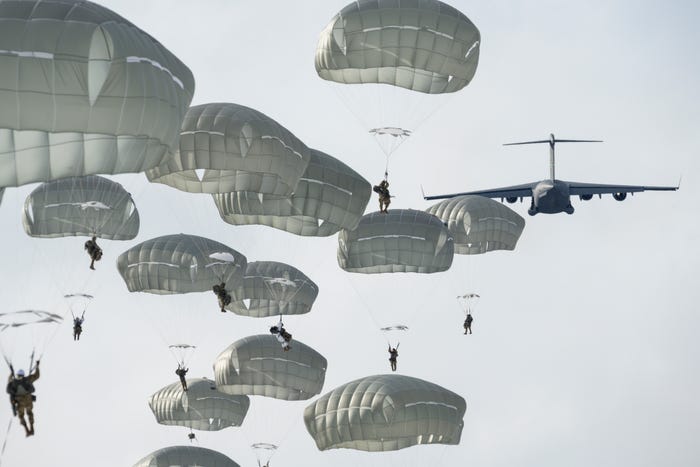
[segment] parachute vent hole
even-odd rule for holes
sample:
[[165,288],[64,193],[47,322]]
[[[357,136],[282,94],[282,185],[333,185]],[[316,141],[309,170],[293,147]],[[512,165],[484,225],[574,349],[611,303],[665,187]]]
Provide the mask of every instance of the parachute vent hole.
[[194,169],[195,174],[198,180],[201,181],[203,180],[207,169]]

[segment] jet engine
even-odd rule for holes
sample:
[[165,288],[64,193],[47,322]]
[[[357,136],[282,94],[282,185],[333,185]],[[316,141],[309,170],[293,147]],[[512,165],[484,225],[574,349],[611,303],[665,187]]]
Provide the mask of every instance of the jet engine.
[[618,201],[622,201],[626,199],[627,195],[627,193],[623,192],[619,192],[617,193],[613,193],[613,195],[614,199]]
[[582,194],[580,195],[579,196],[580,200],[587,201],[591,200],[593,196],[592,194]]
[[512,197],[507,197],[505,198],[507,202],[511,204],[516,202],[518,199],[519,198],[514,196]]

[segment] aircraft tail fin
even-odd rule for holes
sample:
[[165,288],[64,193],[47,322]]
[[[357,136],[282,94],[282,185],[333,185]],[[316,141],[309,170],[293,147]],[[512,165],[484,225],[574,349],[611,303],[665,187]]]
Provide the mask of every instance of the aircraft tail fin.
[[520,142],[508,143],[504,144],[504,146],[518,145],[535,144],[549,144],[550,148],[550,180],[555,181],[555,144],[558,142],[577,142],[581,143],[594,142],[604,142],[601,140],[593,140],[571,139],[557,139],[554,134],[550,134],[550,138],[547,140],[541,140]]

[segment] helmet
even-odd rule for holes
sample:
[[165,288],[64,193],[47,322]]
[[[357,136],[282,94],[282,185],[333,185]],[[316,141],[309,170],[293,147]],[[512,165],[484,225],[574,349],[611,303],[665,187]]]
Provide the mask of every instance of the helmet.
[[23,369],[21,369],[17,371],[17,376],[20,377],[24,377],[25,375],[25,373]]

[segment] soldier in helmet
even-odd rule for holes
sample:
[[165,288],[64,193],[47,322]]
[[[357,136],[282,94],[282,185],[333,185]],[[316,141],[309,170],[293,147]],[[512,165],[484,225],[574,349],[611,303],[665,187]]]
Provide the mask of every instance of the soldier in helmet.
[[397,344],[397,346],[393,348],[389,344],[388,350],[390,357],[389,359],[392,371],[396,372],[397,366],[397,361],[398,353],[397,349],[400,344]]
[[[24,370],[20,369],[15,375],[14,370],[11,365],[11,374],[9,378],[6,390],[9,395],[13,409],[13,413],[19,418],[20,424],[24,427],[26,436],[30,436],[34,435],[34,424],[33,401],[37,400],[34,395],[35,389],[33,383],[40,377],[39,364],[40,363],[37,359],[35,370],[26,376]],[[26,412],[29,424],[25,419],[25,412]]]
[[188,368],[185,368],[183,365],[179,364],[175,372],[178,377],[179,377],[183,390],[183,391],[187,392],[188,391],[187,384],[185,377],[188,371]]
[[226,312],[225,307],[231,303],[232,299],[231,295],[228,292],[225,287],[225,283],[223,282],[213,286],[213,291],[217,296],[219,305],[221,312]]
[[465,331],[464,332],[465,336],[467,333],[472,334],[471,325],[473,321],[473,317],[472,317],[471,313],[468,313],[464,322],[463,326]]
[[384,213],[388,213],[388,207],[391,201],[391,196],[389,190],[389,184],[387,178],[384,178],[379,184],[373,187],[373,191],[379,195],[379,202],[380,212]]
[[102,254],[103,254],[102,250],[98,245],[96,241],[96,236],[92,236],[91,240],[86,241],[84,245],[85,250],[87,251],[91,259],[90,269],[95,270],[94,263],[102,258]]

